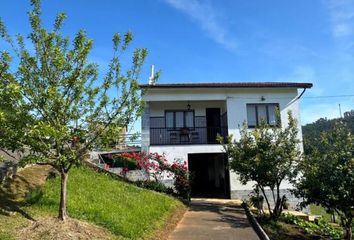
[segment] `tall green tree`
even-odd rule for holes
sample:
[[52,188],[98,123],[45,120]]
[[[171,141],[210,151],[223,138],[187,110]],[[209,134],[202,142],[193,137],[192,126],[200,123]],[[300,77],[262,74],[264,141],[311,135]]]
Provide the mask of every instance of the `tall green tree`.
[[304,150],[305,154],[311,154],[314,150],[322,147],[321,140],[321,136],[323,132],[327,132],[334,128],[336,123],[340,121],[343,121],[347,126],[352,133],[354,133],[354,112],[352,109],[351,111],[345,112],[343,118],[329,119],[325,118],[321,118],[312,123],[307,124],[302,127],[302,131],[304,140]]
[[[10,64],[11,59],[8,53],[2,52],[0,55],[0,150],[2,154],[7,155],[7,157],[14,158],[23,150],[23,138],[27,121],[30,122],[30,118],[28,114],[29,109],[24,107],[20,93],[19,87],[15,84],[13,84],[13,77],[9,70]],[[0,156],[1,160],[3,160],[5,156]],[[16,155],[13,151],[17,151]]]
[[[224,147],[225,151],[230,159],[230,168],[238,174],[242,184],[246,184],[250,181],[254,181],[261,192],[265,200],[272,218],[277,219],[282,213],[285,197],[281,195],[280,189],[281,183],[285,180],[291,180],[296,176],[295,165],[301,156],[301,152],[299,148],[298,129],[296,120],[292,116],[291,112],[288,113],[288,124],[285,128],[277,127],[269,127],[263,120],[260,126],[250,131],[245,123],[241,132],[241,136],[239,140],[232,140],[232,136],[229,137],[228,142]],[[267,188],[270,189],[272,199],[275,207],[271,208],[271,200],[266,193]]]
[[[26,129],[23,139],[24,144],[30,148],[30,153],[22,160],[26,163],[49,164],[60,172],[61,180],[61,187],[59,213],[59,218],[64,221],[66,217],[67,183],[69,170],[74,166],[80,164],[98,139],[109,131],[110,126],[125,126],[133,122],[142,113],[143,105],[140,96],[138,85],[139,74],[147,54],[147,49],[136,48],[133,53],[131,65],[123,68],[120,58],[127,49],[133,38],[132,33],[128,32],[122,36],[117,33],[113,37],[113,56],[109,64],[109,69],[104,78],[99,80],[98,65],[87,61],[94,41],[88,38],[84,30],[78,31],[73,40],[61,34],[61,30],[66,16],[63,12],[56,16],[52,29],[48,30],[43,25],[41,17],[41,5],[39,0],[31,0],[32,10],[28,13],[31,31],[26,37],[31,43],[30,47],[26,45],[24,38],[21,34],[16,35],[16,40],[13,40],[6,30],[5,25],[1,23],[0,36],[13,46],[14,55],[19,63],[14,69],[18,69],[9,79],[9,83],[20,95],[25,109],[31,109],[29,113],[32,120],[26,124]],[[104,124],[99,128],[92,127],[99,122]]]
[[296,187],[296,193],[299,197],[303,197],[305,200],[304,204],[314,203],[322,206],[326,208],[330,211],[334,211],[340,216],[345,232],[345,239],[352,239],[352,228],[354,213],[354,137],[346,124],[337,120],[333,129],[322,134],[320,143],[321,147],[315,148],[298,166],[302,176],[297,182]]

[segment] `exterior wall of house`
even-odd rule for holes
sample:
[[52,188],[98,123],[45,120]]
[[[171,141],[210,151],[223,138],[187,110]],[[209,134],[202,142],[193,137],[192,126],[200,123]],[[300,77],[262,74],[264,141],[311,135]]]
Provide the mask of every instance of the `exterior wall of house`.
[[[206,100],[202,101],[181,101],[182,98],[178,97],[168,101],[164,99],[169,96],[160,96],[154,99],[156,101],[147,101],[150,97],[149,95],[143,97],[146,102],[144,112],[142,118],[142,150],[148,153],[150,144],[150,127],[165,127],[164,122],[157,124],[155,122],[151,122],[150,118],[165,117],[165,110],[186,110],[189,103],[192,111],[193,109],[196,117],[206,116],[205,109],[208,108],[221,108],[221,114],[225,113],[226,109],[226,100],[220,101],[222,100],[210,101]],[[203,126],[207,123],[202,122],[196,123],[196,125]]]
[[176,146],[178,145],[170,146],[150,146],[149,151],[152,152],[164,153],[166,157],[166,159],[172,162],[175,160],[187,161],[188,159],[188,154],[197,153],[222,153],[223,149],[221,145],[217,144],[204,144],[202,145],[186,145]]
[[[206,115],[205,108],[220,108],[222,115],[226,110],[226,101],[169,101],[171,102],[163,101],[149,102],[149,117],[165,117],[165,110],[183,110],[187,109],[188,102],[191,106],[191,110],[194,110],[195,114],[195,117],[205,117]],[[188,153],[219,153],[223,151],[221,144],[195,144],[191,145],[185,144],[187,145],[163,145],[159,146],[149,145],[149,152],[155,152],[164,153],[169,161],[172,162],[177,159],[182,160],[188,160]],[[206,125],[205,121],[198,126]],[[161,127],[165,127],[163,122]],[[150,126],[152,125],[150,119]],[[195,125],[198,125],[197,121]]]
[[[278,91],[277,90],[254,93],[247,93],[247,92],[239,94],[231,95],[227,98],[228,126],[228,133],[233,135],[234,139],[238,140],[240,137],[240,128],[242,128],[243,124],[247,119],[247,110],[246,105],[253,103],[278,103],[280,109],[281,121],[282,127],[286,127],[288,123],[288,112],[291,111],[294,118],[297,119],[299,132],[299,139],[302,141],[301,125],[300,121],[299,102],[295,100],[297,96],[297,89],[287,89]],[[238,176],[232,170],[230,173],[230,183],[232,197],[237,198],[242,198],[248,194],[249,190],[252,190],[255,183],[253,181],[243,186],[238,180]],[[282,189],[287,189],[292,188],[292,185],[288,182],[284,182],[281,186]],[[301,151],[303,148],[302,143],[300,145]],[[261,99],[262,95],[264,98],[263,102]]]
[[[192,144],[216,144],[216,135],[219,133],[226,136],[227,132],[227,121],[225,112],[226,110],[226,101],[171,101],[167,102],[162,101],[158,102],[149,102],[150,130],[150,145],[169,145]],[[166,122],[165,111],[170,111],[172,110],[193,111],[194,116],[193,123],[193,127],[187,128],[183,132],[179,129],[166,128]],[[214,126],[207,126],[206,108],[220,108],[221,123],[220,126],[212,127]],[[211,137],[215,135],[215,138]]]
[[[215,89],[211,88],[197,89],[150,89],[144,97],[144,100],[148,102],[148,108],[145,112],[142,122],[142,133],[143,147],[146,151],[164,153],[170,162],[176,159],[187,160],[190,153],[219,153],[223,152],[222,146],[217,144],[210,145],[206,144],[196,145],[177,145],[155,146],[149,145],[149,130],[150,124],[147,118],[154,117],[164,117],[164,110],[185,109],[188,103],[191,105],[191,109],[195,109],[195,116],[205,116],[205,108],[220,107],[222,112],[227,112],[228,133],[233,135],[234,139],[240,139],[240,134],[239,130],[247,119],[247,104],[258,103],[278,103],[280,110],[282,128],[288,125],[287,115],[288,111],[292,112],[294,118],[298,120],[299,138],[302,140],[299,106],[299,102],[297,99],[298,92],[296,88],[252,88],[248,89],[242,88]],[[253,188],[253,182],[243,185],[239,182],[238,177],[234,172],[230,171],[230,189],[232,198],[245,198]],[[291,183],[285,182],[281,187],[286,193],[286,189],[292,188]],[[297,201],[287,192],[287,194],[290,203]],[[300,147],[302,150],[302,143]]]
[[[271,90],[256,92],[251,92],[237,93],[228,95],[227,100],[228,123],[228,127],[229,133],[233,135],[235,139],[239,139],[240,135],[240,129],[245,121],[247,121],[247,104],[258,103],[264,104],[265,103],[278,103],[280,108],[281,120],[282,127],[286,127],[288,124],[288,112],[291,111],[293,116],[298,122],[299,134],[299,138],[302,138],[300,118],[299,103],[300,102],[295,100],[298,94],[296,89],[286,89],[282,90],[281,89],[277,90]],[[262,96],[264,99],[262,102]]]
[[149,107],[150,105],[150,117],[164,117],[165,115],[165,110],[185,110],[187,109],[187,105],[190,104],[191,108],[195,112],[195,116],[205,116],[206,114],[205,109],[208,108],[221,108],[221,114],[225,112],[226,110],[226,101],[184,101],[178,100],[180,101],[166,101],[150,102]]
[[[222,153],[223,149],[221,145],[216,144],[218,145],[212,144],[213,145],[206,144],[202,144],[204,145],[185,145],[175,146],[177,145],[169,146],[150,146],[149,148],[149,152],[153,152],[151,153],[157,152],[161,154],[165,154],[166,159],[171,163],[175,161],[187,161],[187,165],[188,163],[188,154],[197,153]],[[168,186],[172,186],[172,181],[171,177],[166,177],[165,181],[164,181]]]
[[144,152],[149,152],[150,140],[150,106],[149,102],[146,102],[143,114],[141,118],[142,119],[141,128],[141,150]]

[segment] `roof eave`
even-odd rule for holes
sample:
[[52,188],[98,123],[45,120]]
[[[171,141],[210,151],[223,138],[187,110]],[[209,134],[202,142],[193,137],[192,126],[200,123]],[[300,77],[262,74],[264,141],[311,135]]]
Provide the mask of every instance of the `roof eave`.
[[194,84],[189,83],[185,84],[158,84],[154,85],[144,84],[139,85],[140,88],[145,89],[149,88],[152,89],[162,89],[183,88],[310,88],[314,85],[311,83],[279,83],[273,82],[275,83],[241,83],[217,84],[213,83],[199,84],[198,83]]

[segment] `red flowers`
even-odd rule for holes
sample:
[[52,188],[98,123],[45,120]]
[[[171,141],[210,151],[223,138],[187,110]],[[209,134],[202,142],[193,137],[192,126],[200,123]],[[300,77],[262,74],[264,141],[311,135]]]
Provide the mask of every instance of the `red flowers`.
[[[167,160],[164,155],[161,155],[157,153],[153,153],[147,154],[143,152],[139,153],[135,152],[125,153],[121,154],[122,157],[133,159],[136,161],[138,168],[144,170],[157,181],[162,181],[162,173],[166,172],[173,175],[175,181],[174,183],[175,189],[180,197],[189,199],[190,190],[189,171],[188,173],[187,161],[174,160],[173,164],[169,164]],[[128,170],[127,168],[125,174]]]

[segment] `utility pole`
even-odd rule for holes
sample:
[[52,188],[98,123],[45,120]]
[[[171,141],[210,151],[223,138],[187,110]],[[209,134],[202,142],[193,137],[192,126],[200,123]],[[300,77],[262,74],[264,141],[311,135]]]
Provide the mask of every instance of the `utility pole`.
[[341,104],[339,104],[339,113],[341,119],[342,117],[342,115]]

